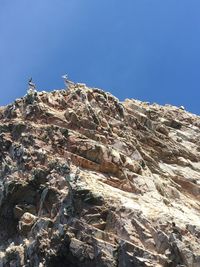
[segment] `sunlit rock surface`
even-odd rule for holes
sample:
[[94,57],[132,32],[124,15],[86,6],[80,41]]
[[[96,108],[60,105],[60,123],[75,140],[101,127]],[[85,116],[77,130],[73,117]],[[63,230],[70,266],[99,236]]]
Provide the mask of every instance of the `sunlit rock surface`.
[[102,267],[157,266],[174,267],[179,266],[196,267],[200,266],[200,117],[187,112],[181,107],[152,105],[131,99],[120,102],[116,97],[97,88],[89,88],[82,84],[72,84],[68,90],[59,90],[51,92],[30,92],[24,97],[5,107],[0,108],[0,266],[16,266],[39,267],[45,266]]

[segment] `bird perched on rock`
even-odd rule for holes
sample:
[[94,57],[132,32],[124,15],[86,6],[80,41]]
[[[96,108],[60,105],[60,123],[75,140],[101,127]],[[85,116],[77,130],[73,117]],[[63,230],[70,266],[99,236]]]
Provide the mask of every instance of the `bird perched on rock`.
[[73,82],[68,79],[68,75],[66,74],[61,77],[64,79],[64,83],[67,89],[68,89],[70,85],[74,85],[74,82]]
[[32,78],[33,77],[31,77],[28,82],[28,93],[32,92],[36,92],[36,85],[33,83]]
[[179,109],[184,110],[185,110],[185,107],[184,106],[180,106]]

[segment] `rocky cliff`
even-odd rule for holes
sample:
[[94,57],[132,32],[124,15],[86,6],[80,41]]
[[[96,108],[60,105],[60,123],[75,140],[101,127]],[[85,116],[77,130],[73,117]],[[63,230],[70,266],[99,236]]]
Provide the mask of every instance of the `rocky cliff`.
[[82,84],[71,84],[68,90],[59,90],[48,93],[31,91],[24,97],[5,107],[0,108],[0,266],[52,267],[56,266],[81,267],[104,267],[159,266],[172,267],[179,266],[200,267],[200,117],[187,112],[181,107],[153,105],[127,98],[123,103],[109,93],[96,88],[89,88]]

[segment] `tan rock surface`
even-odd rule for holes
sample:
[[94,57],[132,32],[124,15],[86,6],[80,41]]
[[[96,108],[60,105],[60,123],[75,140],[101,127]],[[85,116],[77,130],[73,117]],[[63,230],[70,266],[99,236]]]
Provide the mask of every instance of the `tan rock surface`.
[[0,109],[0,254],[0,266],[73,266],[82,267],[98,266],[124,267],[135,266],[159,266],[172,267],[179,266],[196,267],[200,265],[200,118],[180,108],[168,105],[161,106],[128,99],[121,103],[112,95],[96,88],[89,88],[82,84],[72,84],[69,90],[58,90],[50,93],[42,92],[31,93],[9,105]]

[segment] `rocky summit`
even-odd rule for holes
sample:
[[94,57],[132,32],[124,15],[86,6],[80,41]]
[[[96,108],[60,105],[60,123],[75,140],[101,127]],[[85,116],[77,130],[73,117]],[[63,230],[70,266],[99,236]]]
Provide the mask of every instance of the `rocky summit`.
[[96,88],[90,88],[83,84],[70,84],[68,89],[49,92],[28,91],[26,95],[7,106],[0,108],[0,267],[44,267],[65,267],[162,267],[200,267],[200,117],[185,111],[184,107],[176,107],[169,105],[162,106],[130,99],[121,102],[109,93]]

